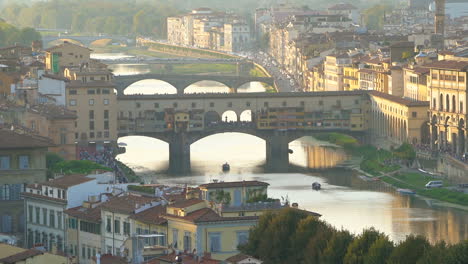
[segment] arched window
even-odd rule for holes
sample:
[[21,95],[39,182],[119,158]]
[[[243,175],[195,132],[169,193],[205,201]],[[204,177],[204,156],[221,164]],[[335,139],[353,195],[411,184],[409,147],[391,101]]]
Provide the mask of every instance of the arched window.
[[440,103],[439,107],[439,111],[443,111],[444,110],[443,107],[443,102],[444,98],[443,100],[443,94],[440,94],[440,98],[439,103]]
[[432,109],[435,109],[433,110],[437,109],[436,102],[436,98],[433,98],[433,104]]
[[452,97],[452,112],[456,112],[456,98],[454,94]]
[[462,113],[464,113],[465,112],[463,107],[463,103],[461,100],[460,105],[459,112]]
[[450,110],[450,98],[448,94],[446,96],[446,107],[445,105],[446,109],[445,107],[446,112],[449,112]]

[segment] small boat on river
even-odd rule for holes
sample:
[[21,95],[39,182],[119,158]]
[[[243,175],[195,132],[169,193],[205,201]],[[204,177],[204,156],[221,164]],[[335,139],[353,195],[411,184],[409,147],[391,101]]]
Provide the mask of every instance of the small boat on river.
[[413,190],[409,189],[397,189],[398,192],[402,194],[411,195],[413,195],[417,193]]
[[320,190],[321,188],[321,184],[317,182],[313,182],[315,183],[312,183],[312,189],[315,190]]
[[223,172],[226,172],[230,170],[230,166],[226,161],[226,163],[222,165],[222,168]]

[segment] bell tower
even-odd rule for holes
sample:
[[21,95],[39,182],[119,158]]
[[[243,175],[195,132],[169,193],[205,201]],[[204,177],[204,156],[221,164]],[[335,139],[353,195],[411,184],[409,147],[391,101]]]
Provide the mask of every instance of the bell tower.
[[435,34],[439,34],[443,36],[445,31],[445,0],[435,0],[435,23],[434,21],[435,27]]

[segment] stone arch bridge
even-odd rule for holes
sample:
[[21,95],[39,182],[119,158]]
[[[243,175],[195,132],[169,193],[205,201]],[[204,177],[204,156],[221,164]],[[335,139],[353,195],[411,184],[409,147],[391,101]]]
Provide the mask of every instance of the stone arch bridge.
[[[235,132],[253,135],[266,141],[266,166],[271,171],[286,171],[289,166],[289,143],[301,137],[320,132],[340,132],[350,134],[362,139],[368,129],[362,125],[367,123],[365,108],[369,106],[369,98],[366,92],[362,91],[344,92],[286,93],[193,94],[177,95],[118,95],[118,129],[119,137],[136,135],[152,137],[169,143],[169,172],[174,173],[186,173],[190,171],[190,147],[194,142],[211,135],[230,132]],[[228,122],[223,122],[221,117],[227,112],[234,112],[237,117],[246,111],[250,111],[252,118],[249,122]],[[282,116],[268,117],[273,119],[260,123],[260,116],[274,109],[282,109],[290,112]],[[178,114],[188,117],[184,129],[177,130]],[[265,123],[271,122],[292,123],[283,127],[261,127]],[[174,116],[167,116],[171,112]]]
[[105,36],[107,35],[101,36],[76,36],[66,35],[62,35],[60,36],[43,36],[42,38],[42,42],[44,47],[48,46],[51,42],[59,40],[66,40],[68,39],[76,41],[87,47],[88,47],[94,42],[98,40],[107,39],[117,40],[121,42],[125,43],[129,42],[130,39],[124,36]]
[[131,85],[139,81],[152,79],[156,80],[160,80],[170,84],[177,89],[177,94],[181,95],[184,94],[184,90],[191,85],[201,81],[213,81],[221,83],[227,86],[232,92],[237,93],[237,89],[244,84],[252,82],[259,82],[267,84],[275,88],[275,83],[274,78],[270,77],[233,76],[221,75],[187,75],[165,74],[141,74],[139,75],[117,76],[114,79],[118,95],[124,95],[124,91]]

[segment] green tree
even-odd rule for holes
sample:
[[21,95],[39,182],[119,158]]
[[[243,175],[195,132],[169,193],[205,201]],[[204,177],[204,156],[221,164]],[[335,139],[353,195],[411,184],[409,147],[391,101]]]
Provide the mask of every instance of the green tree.
[[392,253],[389,257],[387,263],[390,264],[413,264],[418,262],[421,257],[425,254],[427,250],[430,250],[431,246],[427,239],[425,237],[419,236],[409,235],[405,240],[396,246]]
[[[447,259],[447,251],[449,251],[445,242],[443,241],[429,248],[425,251],[423,256],[418,260],[417,264],[437,264],[444,263],[448,264],[449,263]],[[465,255],[466,259],[468,259],[468,255]],[[453,262],[456,263],[461,263],[459,262]]]
[[378,264],[385,263],[385,262],[393,251],[394,246],[393,242],[389,240],[387,236],[382,236],[376,240],[370,247],[368,252],[364,259],[364,263],[367,264]]
[[384,234],[379,232],[373,228],[365,229],[362,234],[361,234],[356,238],[353,241],[349,246],[345,255],[343,263],[348,264],[360,264],[364,263],[365,256],[367,255],[369,249],[374,242],[380,238],[384,236]]
[[347,249],[349,245],[353,240],[354,236],[344,229],[340,231],[334,232],[327,244],[326,248],[324,249],[320,259],[319,263],[328,264],[339,264],[343,263],[343,259],[346,253]]
[[466,240],[454,245],[450,246],[448,250],[446,258],[444,263],[449,264],[464,264],[468,263],[468,240]]

